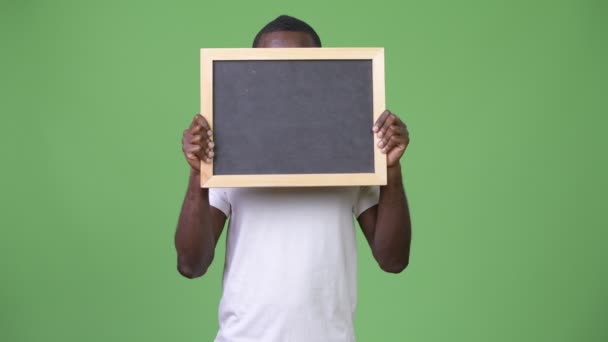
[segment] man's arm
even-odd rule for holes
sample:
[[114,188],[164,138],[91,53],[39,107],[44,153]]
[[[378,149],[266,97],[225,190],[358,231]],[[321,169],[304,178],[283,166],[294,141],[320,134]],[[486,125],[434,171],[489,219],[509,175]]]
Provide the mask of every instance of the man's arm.
[[211,132],[207,123],[202,116],[197,115],[188,129],[184,133],[182,141],[182,149],[191,168],[187,191],[182,205],[175,237],[175,246],[177,251],[178,271],[184,276],[191,279],[202,276],[207,270],[213,259],[215,247],[227,218],[222,211],[209,205],[209,190],[200,186],[200,160],[210,161],[213,156],[213,144],[211,140]]
[[385,111],[375,125],[374,130],[380,139],[379,146],[387,156],[387,186],[380,186],[380,196],[378,205],[369,208],[358,217],[358,221],[367,240],[372,250],[374,257],[385,272],[399,273],[406,268],[409,262],[411,238],[411,222],[408,204],[404,189],[399,161],[409,143],[409,135],[406,125],[402,122],[392,113]]

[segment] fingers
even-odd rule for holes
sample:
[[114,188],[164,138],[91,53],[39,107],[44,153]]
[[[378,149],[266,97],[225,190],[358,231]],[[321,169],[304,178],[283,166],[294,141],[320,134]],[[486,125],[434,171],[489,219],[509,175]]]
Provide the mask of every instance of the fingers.
[[402,128],[402,127],[397,125],[393,125],[388,128],[384,134],[380,138],[380,131],[378,134],[380,140],[378,143],[378,147],[380,147],[383,151],[387,150],[391,150],[387,148],[388,144],[395,138],[401,136]]
[[206,119],[205,119],[200,113],[195,115],[191,124],[191,128],[192,127],[196,125],[207,129],[208,131],[210,128],[210,127]]
[[[187,159],[197,159],[208,163],[212,163],[211,162],[215,154],[214,151],[214,142],[208,140],[202,141],[192,141],[197,138],[193,138],[187,135],[184,138],[182,145],[182,149]],[[196,137],[199,138],[201,137],[199,136]]]
[[383,153],[387,153],[397,146],[407,146],[409,139],[409,133],[405,124],[394,114],[387,110],[381,115],[373,129],[379,139],[378,146]]
[[211,163],[215,154],[213,148],[213,144],[212,142],[205,148],[201,148],[201,149],[198,154],[199,159],[207,163]]
[[381,148],[385,148],[389,140],[394,134],[401,134],[401,129],[400,122],[396,116],[386,109],[378,119],[376,124],[373,129],[379,139],[378,146]]
[[189,128],[189,131],[194,134],[195,133],[201,133],[205,135],[207,137],[212,137],[212,132],[210,127],[208,123],[204,117],[200,114],[196,114]]
[[182,139],[182,149],[191,166],[194,162],[203,161],[210,164],[213,159],[215,143],[213,141],[213,133],[204,117],[198,113],[194,118],[189,128],[184,131]]
[[393,114],[389,112],[387,113],[389,113],[385,119],[382,125],[383,126],[380,126],[378,131],[377,134],[379,138],[383,138],[387,133],[387,132],[391,126],[400,124],[399,123],[398,118]]
[[377,133],[384,124],[386,120],[391,113],[387,110],[385,110],[379,117],[374,125],[373,130],[374,133]]
[[193,146],[190,151],[200,160],[206,162],[210,164],[215,154],[214,149],[215,143],[208,139],[202,137],[202,135],[195,135],[189,142],[184,145],[185,150],[190,146]]
[[188,130],[192,136],[195,142],[201,142],[205,140],[213,140],[212,135],[212,131],[207,121],[200,113],[194,116],[191,125]]
[[202,148],[200,145],[195,145],[192,144],[188,145],[184,145],[183,147],[183,151],[185,154],[187,159],[194,159],[198,158],[198,155]]
[[212,136],[207,132],[208,133],[198,133],[192,134],[192,138],[190,140],[191,143],[201,144],[201,145],[205,144],[210,145],[208,144],[213,144]]
[[393,148],[398,147],[403,147],[406,145],[407,141],[406,137],[401,135],[394,135],[389,138],[387,143],[386,144],[382,149],[382,153],[387,153],[391,151]]

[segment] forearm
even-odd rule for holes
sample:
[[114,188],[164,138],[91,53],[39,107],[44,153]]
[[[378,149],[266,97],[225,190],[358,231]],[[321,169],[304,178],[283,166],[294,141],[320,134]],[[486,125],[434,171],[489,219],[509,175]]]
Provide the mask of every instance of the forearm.
[[380,196],[378,208],[373,242],[374,242],[373,250],[376,258],[380,263],[382,268],[390,272],[399,272],[407,266],[409,259],[411,236],[411,223],[409,210],[407,200],[404,189],[401,171],[401,167],[398,165],[387,169],[387,185],[380,188]]
[[191,170],[188,187],[182,206],[175,238],[175,244],[178,256],[178,269],[181,274],[189,278],[193,278],[203,275],[213,260],[215,245],[215,240],[212,228],[212,221],[208,196],[208,189],[200,188],[200,176]]

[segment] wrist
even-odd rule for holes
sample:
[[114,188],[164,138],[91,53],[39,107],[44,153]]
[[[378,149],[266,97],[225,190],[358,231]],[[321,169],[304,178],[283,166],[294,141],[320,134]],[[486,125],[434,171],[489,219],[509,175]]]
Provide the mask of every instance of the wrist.
[[387,168],[387,180],[388,184],[402,183],[402,176],[401,167],[400,163],[396,163],[398,164],[388,167]]
[[401,173],[401,165],[398,161],[396,164],[391,166],[387,166],[387,172],[390,173],[397,173],[395,172]]
[[193,177],[199,177],[200,179],[200,170],[197,170],[191,167],[190,168],[190,176]]
[[200,190],[201,188],[200,171],[193,169],[190,170],[189,183],[189,187],[194,190],[195,189]]

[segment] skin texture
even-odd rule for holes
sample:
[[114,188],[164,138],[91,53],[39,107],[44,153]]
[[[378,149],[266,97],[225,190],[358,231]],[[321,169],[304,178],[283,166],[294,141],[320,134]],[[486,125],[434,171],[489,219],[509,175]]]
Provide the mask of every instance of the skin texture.
[[276,32],[268,33],[262,35],[258,43],[257,47],[262,48],[273,48],[316,47],[315,43],[311,36],[305,33],[301,32],[280,31]]
[[[408,205],[402,181],[400,161],[409,143],[409,133],[405,124],[395,115],[387,110],[379,118],[371,129],[381,139],[378,145],[387,156],[387,186],[380,186],[380,197],[379,204],[367,209],[357,219],[370,246],[373,256],[384,271],[392,273],[399,273],[405,269],[409,262],[411,235],[411,223]],[[220,210],[209,205],[208,189],[200,187],[200,161],[210,163],[214,156],[213,132],[202,115],[197,114],[188,128],[183,132],[182,149],[190,168],[190,175],[186,193],[181,210],[175,237],[175,244],[178,256],[177,265],[178,270],[184,277],[195,278],[204,275],[213,260],[215,248],[227,218]],[[316,47],[313,40],[307,33],[278,31],[262,35],[257,47],[261,48],[282,47]]]

